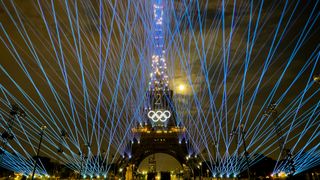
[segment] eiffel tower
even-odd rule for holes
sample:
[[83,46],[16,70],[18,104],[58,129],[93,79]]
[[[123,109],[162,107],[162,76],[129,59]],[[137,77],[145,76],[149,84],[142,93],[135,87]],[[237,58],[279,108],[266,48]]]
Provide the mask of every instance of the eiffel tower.
[[186,157],[188,156],[186,134],[186,129],[182,124],[177,122],[174,104],[172,99],[173,97],[173,92],[169,87],[169,82],[167,72],[167,66],[165,57],[164,42],[164,31],[163,22],[164,6],[165,4],[163,0],[154,0],[153,9],[153,42],[152,69],[150,76],[149,88],[146,94],[146,101],[143,113],[144,113],[144,122],[137,125],[137,126],[131,129],[138,142],[131,144],[131,152],[130,161],[136,164],[136,167],[147,157],[156,153],[164,153],[172,156],[178,160],[181,164],[186,164]]

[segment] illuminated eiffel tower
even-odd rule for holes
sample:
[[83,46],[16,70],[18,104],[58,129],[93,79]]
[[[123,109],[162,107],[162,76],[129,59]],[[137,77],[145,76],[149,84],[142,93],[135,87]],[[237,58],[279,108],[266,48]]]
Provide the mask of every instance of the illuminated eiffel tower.
[[173,91],[169,89],[168,85],[169,83],[167,72],[167,66],[165,57],[164,42],[165,42],[164,37],[165,32],[164,29],[163,17],[164,13],[163,9],[165,4],[160,0],[155,0],[153,7],[153,41],[152,70],[150,76],[149,89],[147,93],[147,101],[145,109],[147,117],[150,121],[146,121],[146,124],[150,124],[155,129],[167,129],[168,125],[173,126],[176,124],[175,121],[174,107],[172,99]]
[[169,82],[167,72],[167,66],[165,56],[164,44],[165,40],[164,23],[163,19],[164,13],[165,0],[154,0],[153,9],[153,44],[152,67],[152,71],[150,74],[149,88],[146,94],[146,104],[144,108],[144,122],[139,124],[131,130],[135,138],[131,143],[131,154],[128,155],[131,163],[138,165],[145,158],[156,153],[165,153],[174,157],[182,164],[186,164],[186,157],[188,157],[186,134],[186,128],[179,123],[176,123],[176,118],[174,104],[172,100],[173,92],[169,87]]

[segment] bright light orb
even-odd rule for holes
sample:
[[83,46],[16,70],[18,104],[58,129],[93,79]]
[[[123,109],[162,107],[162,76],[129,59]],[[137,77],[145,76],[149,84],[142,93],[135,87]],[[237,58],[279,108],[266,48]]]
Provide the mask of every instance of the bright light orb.
[[180,91],[184,91],[186,87],[185,86],[184,84],[180,84],[178,87],[178,88]]

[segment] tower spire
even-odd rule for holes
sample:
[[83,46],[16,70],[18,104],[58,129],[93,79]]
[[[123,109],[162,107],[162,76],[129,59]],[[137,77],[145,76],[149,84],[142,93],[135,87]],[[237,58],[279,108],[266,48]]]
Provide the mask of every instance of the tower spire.
[[153,34],[153,41],[152,46],[153,44],[152,66],[152,72],[150,73],[150,77],[149,88],[154,91],[167,90],[169,81],[168,80],[167,70],[167,66],[165,58],[164,41],[164,33],[165,35],[163,19],[164,21],[164,4],[163,0],[154,0],[153,7],[153,22],[152,26]]
[[152,70],[150,74],[149,90],[147,94],[148,97],[147,114],[148,119],[151,120],[152,127],[167,127],[169,119],[172,119],[172,100],[171,102],[172,95],[172,91],[168,87],[169,82],[167,72],[167,66],[165,58],[165,50],[164,46],[165,42],[164,13],[165,0],[153,0],[153,12],[152,35],[152,49]]

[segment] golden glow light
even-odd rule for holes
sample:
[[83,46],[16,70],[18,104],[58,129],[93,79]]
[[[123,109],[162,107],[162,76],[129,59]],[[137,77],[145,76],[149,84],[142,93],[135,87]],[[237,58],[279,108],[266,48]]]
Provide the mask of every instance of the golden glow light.
[[278,175],[280,177],[287,177],[287,174],[285,172],[281,171]]
[[180,91],[184,91],[185,89],[185,85],[184,84],[180,84],[178,88]]

